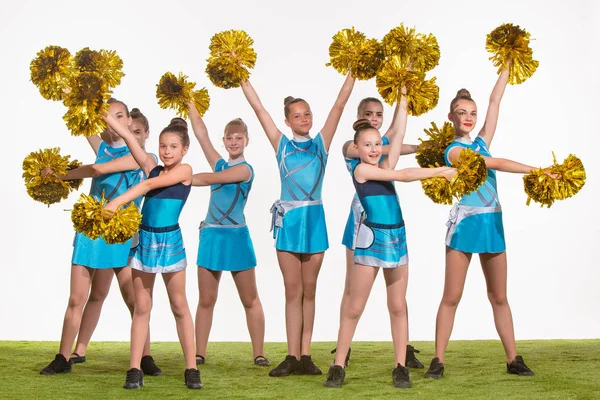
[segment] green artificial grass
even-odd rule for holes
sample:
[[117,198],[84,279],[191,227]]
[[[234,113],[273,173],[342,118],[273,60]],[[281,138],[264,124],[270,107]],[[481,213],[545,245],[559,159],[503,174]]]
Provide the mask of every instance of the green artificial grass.
[[[552,340],[548,341],[520,341],[518,347],[526,362],[537,374],[533,377],[521,377],[507,374],[502,346],[498,341],[451,341],[446,356],[446,373],[444,379],[432,380],[423,378],[425,370],[411,370],[412,389],[396,389],[392,387],[393,348],[390,342],[354,342],[351,363],[346,372],[346,381],[341,390],[322,387],[329,365],[334,357],[329,353],[335,343],[314,343],[312,349],[313,360],[323,371],[323,376],[294,376],[275,378],[267,376],[269,368],[253,366],[250,343],[210,343],[206,364],[200,368],[204,388],[198,391],[186,389],[183,383],[184,361],[179,343],[152,343],[153,356],[165,375],[158,377],[146,377],[144,388],[127,391],[122,388],[128,366],[129,343],[104,342],[92,343],[87,351],[87,363],[74,365],[72,373],[41,377],[38,372],[53,359],[58,347],[57,342],[0,342],[0,399],[110,399],[217,398],[238,399],[245,398],[320,399],[373,398],[387,396],[401,396],[407,399],[427,398],[432,399],[476,398],[485,399],[600,399],[600,340]],[[266,356],[275,367],[286,356],[285,343],[266,343]],[[417,356],[427,367],[433,355],[433,344],[429,342],[412,342],[422,352]]]

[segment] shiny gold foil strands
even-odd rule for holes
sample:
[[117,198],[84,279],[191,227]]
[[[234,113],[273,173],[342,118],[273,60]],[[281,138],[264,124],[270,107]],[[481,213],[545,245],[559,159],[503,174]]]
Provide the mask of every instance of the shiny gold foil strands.
[[380,43],[375,39],[369,39],[361,32],[355,31],[354,26],[350,29],[344,29],[338,32],[333,36],[333,40],[329,48],[330,62],[325,65],[331,66],[337,71],[344,75],[350,71],[354,77],[360,80],[367,80],[375,77],[383,59],[383,52]]
[[443,124],[441,129],[433,122],[431,122],[432,127],[424,130],[429,138],[425,140],[419,139],[420,143],[416,152],[416,159],[418,164],[422,167],[435,167],[444,166],[445,164],[444,154],[446,149],[454,139],[454,130],[453,125],[447,121]]
[[383,62],[376,78],[376,85],[380,94],[386,103],[393,105],[400,100],[402,88],[406,85],[407,108],[410,115],[420,115],[429,111],[437,105],[439,98],[439,88],[435,83],[436,77],[426,81],[424,72],[417,71],[408,69],[402,66],[403,62],[399,56],[392,56]]
[[417,33],[414,28],[406,28],[403,24],[389,31],[382,40],[382,47],[386,58],[394,56],[399,57],[401,66],[405,68],[409,67],[414,70],[426,72],[438,65],[440,57],[440,49],[437,40],[434,35]]
[[157,85],[156,96],[160,107],[164,109],[172,109],[176,111],[177,115],[183,118],[187,118],[189,111],[188,103],[193,102],[201,116],[204,115],[209,106],[210,100],[208,95],[208,91],[204,88],[200,90],[194,91],[195,86],[195,82],[188,82],[188,76],[181,73],[176,76],[170,72],[166,72],[160,79]]
[[[72,166],[79,163],[77,160],[69,161],[70,156],[60,156],[60,148],[56,148],[46,149],[33,152],[26,156],[23,162],[23,176],[28,195],[36,201],[41,202],[47,205],[53,204],[67,198],[71,191],[78,189],[79,185],[75,185],[74,181],[63,181],[55,175],[65,175],[67,170]],[[42,175],[42,173],[46,168],[50,169],[51,173]]]
[[91,72],[97,74],[100,79],[110,88],[114,88],[120,84],[121,78],[125,75],[122,70],[123,66],[123,62],[115,51],[103,50],[91,50],[87,47],[77,52],[73,59],[74,66],[81,72]]
[[103,197],[100,201],[95,200],[91,195],[81,194],[80,198],[77,203],[74,204],[71,214],[71,219],[76,232],[81,233],[93,240],[98,239],[103,233],[106,227],[106,222],[104,216],[104,212],[103,208],[107,203]]
[[37,86],[41,95],[47,100],[63,100],[64,90],[68,87],[68,83],[75,71],[72,66],[70,53],[67,49],[57,46],[48,46],[37,53],[37,56],[30,63],[31,80],[35,86]]
[[215,86],[227,89],[240,86],[243,81],[248,80],[250,74],[248,69],[255,67],[256,57],[256,53],[252,47],[253,43],[253,39],[244,31],[240,30],[228,30],[216,34],[211,38],[211,42],[209,46],[210,56],[207,60],[206,72],[212,82]]
[[[528,174],[523,177],[525,191],[528,197],[526,205],[529,205],[531,200],[541,204],[541,207],[545,206],[549,207],[553,204],[555,200],[562,200],[574,196],[585,185],[586,177],[586,173],[583,165],[580,159],[571,153],[561,164],[557,163],[556,158],[553,153],[554,164],[548,168],[544,169],[537,169]],[[554,175],[555,177],[548,175],[548,173]]]
[[509,66],[509,84],[519,84],[531,77],[539,65],[539,62],[533,59],[532,50],[529,46],[530,38],[530,34],[516,25],[508,23],[495,28],[486,38],[486,47],[487,51],[493,54],[490,58],[494,66],[498,67],[498,73]]
[[102,234],[103,239],[109,244],[120,244],[124,243],[133,237],[138,231],[142,217],[138,209],[132,201],[127,207],[122,206],[107,219],[104,230]]

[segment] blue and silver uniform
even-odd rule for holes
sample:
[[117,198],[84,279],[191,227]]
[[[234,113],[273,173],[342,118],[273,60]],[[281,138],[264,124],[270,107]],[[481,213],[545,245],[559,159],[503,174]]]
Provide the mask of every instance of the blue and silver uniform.
[[220,158],[215,164],[214,171],[218,172],[226,170],[238,165],[246,165],[251,173],[250,179],[244,182],[240,182],[224,184],[215,184],[210,186],[211,192],[209,207],[206,219],[200,224],[200,237],[197,260],[197,265],[214,271],[238,271],[250,269],[256,266],[256,257],[244,214],[244,210],[252,185],[254,174],[252,167],[242,157],[228,162]]
[[[187,264],[184,244],[178,221],[180,214],[190,192],[191,185],[177,184],[166,187],[151,190],[146,194],[142,210],[142,219],[139,231],[134,240],[134,245],[130,253],[129,266],[140,271],[154,273],[166,273],[179,271],[185,269]],[[149,179],[159,176],[164,167],[159,165],[152,169],[149,175]]]
[[[351,250],[355,249],[357,233],[359,228],[364,210],[356,193],[354,194],[349,215],[345,228],[342,241],[342,244]],[[345,158],[346,167],[351,175],[353,174],[353,170],[360,162],[360,158]],[[386,136],[382,136],[382,146],[389,145],[389,138]],[[379,162],[381,163],[386,157],[382,156]]]
[[[93,240],[80,233],[76,233],[74,241],[74,248],[72,258],[72,264],[80,265],[95,269],[118,268],[127,266],[129,253],[131,245],[131,240],[121,244],[107,244],[102,237]],[[92,179],[90,194],[95,200],[100,200],[103,194],[106,200],[114,199],[144,179],[144,173],[139,167],[138,169],[102,175]],[[98,149],[95,164],[101,164],[130,154],[129,148],[121,141],[115,148],[102,141]],[[141,203],[141,196],[133,201],[139,207]]]
[[273,236],[276,240],[276,246],[278,250],[300,253],[317,253],[325,251],[328,247],[328,239],[324,211],[322,203],[322,187],[328,156],[321,132],[314,139],[309,137],[294,137],[292,141],[282,134],[276,155],[279,167],[281,186],[281,195],[279,200],[275,202],[271,210],[272,218]]
[[[496,171],[488,168],[488,175],[486,181],[475,191],[462,197],[459,203],[455,203],[450,213],[446,238],[446,245],[457,250],[469,253],[500,253],[506,251],[501,208],[499,201],[496,184]],[[455,138],[445,151],[445,159],[447,166],[451,165],[448,155],[450,150],[456,147],[469,148],[483,156],[492,157],[485,142],[480,136],[473,141],[468,138]]]
[[354,261],[359,264],[385,268],[393,268],[408,264],[408,254],[404,222],[400,205],[393,182],[370,180],[360,184],[354,177],[355,165],[352,176],[357,195],[364,210],[365,216],[358,230],[354,255]]

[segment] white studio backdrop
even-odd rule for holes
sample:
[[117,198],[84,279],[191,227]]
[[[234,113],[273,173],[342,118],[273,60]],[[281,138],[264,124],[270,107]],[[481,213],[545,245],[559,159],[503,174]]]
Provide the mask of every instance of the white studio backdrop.
[[[345,78],[326,65],[332,34],[352,26],[371,37],[380,38],[401,23],[437,37],[441,50],[440,64],[427,76],[436,76],[440,89],[439,107],[427,114],[409,119],[406,143],[416,143],[432,120],[440,125],[446,118],[449,103],[459,88],[468,88],[478,103],[481,128],[489,95],[497,77],[485,48],[485,35],[504,22],[519,24],[533,35],[534,57],[541,62],[535,75],[523,84],[506,88],[492,154],[538,166],[550,165],[553,150],[560,161],[572,152],[582,159],[587,171],[587,186],[575,197],[543,210],[536,205],[526,206],[521,175],[500,174],[499,183],[509,259],[508,293],[518,339],[600,338],[598,259],[595,252],[599,244],[598,181],[598,75],[599,7],[597,1],[472,1],[461,3],[441,1],[344,1],[322,2],[238,1],[226,2],[168,1],[43,2],[1,0],[0,9],[1,95],[4,182],[0,204],[3,214],[2,245],[2,276],[0,280],[0,340],[59,340],[68,295],[73,232],[69,212],[78,195],[49,208],[28,198],[21,177],[21,160],[31,151],[55,146],[85,163],[93,163],[94,156],[85,139],[70,136],[61,118],[65,111],[61,103],[44,100],[29,79],[29,63],[40,49],[55,44],[75,52],[84,47],[115,50],[124,61],[125,76],[113,95],[140,110],[150,119],[151,135],[146,148],[157,153],[157,135],[174,113],[158,108],[154,88],[163,72],[183,72],[211,94],[211,106],[205,118],[212,139],[224,154],[220,141],[225,122],[240,116],[248,123],[251,141],[245,153],[257,176],[245,211],[258,258],[257,280],[266,318],[266,341],[285,341],[284,288],[269,230],[269,207],[279,195],[280,186],[274,153],[240,89],[214,88],[204,72],[210,38],[215,32],[243,28],[254,40],[258,59],[250,80],[281,130],[287,134],[282,104],[287,95],[308,99],[314,114],[313,136],[319,131]],[[410,258],[410,274],[408,296],[411,340],[434,340],[435,317],[443,289],[445,224],[450,206],[435,205],[424,196],[419,183],[396,184],[406,220]],[[330,242],[318,283],[314,341],[335,341],[345,272],[345,249],[340,243],[354,189],[341,157],[341,145],[351,137],[357,104],[363,97],[378,96],[374,80],[357,82],[331,147],[323,194]],[[479,261],[473,258],[452,339],[497,339]],[[244,313],[230,275],[223,274],[210,340],[221,341],[249,341]],[[187,291],[192,314],[196,307],[198,294],[195,264],[199,223],[206,214],[210,190],[194,187],[180,219],[188,254]],[[383,279],[379,276],[356,334],[356,340],[391,340]],[[115,280],[93,340],[129,340],[130,320]],[[162,280],[157,280],[150,332],[154,341],[177,341],[175,326]],[[194,139],[185,160],[198,172],[210,169]],[[398,167],[417,166],[413,156],[402,157]],[[385,106],[385,130],[391,120],[392,108]],[[89,191],[89,180],[81,190]]]

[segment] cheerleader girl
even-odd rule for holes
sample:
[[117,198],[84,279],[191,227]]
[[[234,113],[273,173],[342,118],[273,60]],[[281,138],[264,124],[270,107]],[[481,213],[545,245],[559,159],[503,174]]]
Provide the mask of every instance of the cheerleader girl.
[[214,307],[217,299],[219,283],[224,270],[231,272],[244,308],[253,349],[254,365],[269,366],[269,361],[265,358],[263,349],[265,325],[263,309],[257,291],[255,273],[256,259],[252,242],[245,220],[244,210],[252,185],[254,174],[252,167],[245,161],[244,150],[248,143],[248,132],[246,124],[240,119],[234,119],[225,125],[223,141],[228,155],[228,161],[224,160],[216,150],[210,140],[206,126],[194,105],[190,104],[189,111],[193,130],[212,169],[213,173],[200,173],[193,175],[192,186],[210,186],[211,192],[209,207],[206,219],[200,223],[200,236],[197,260],[198,270],[199,301],[195,320],[196,336],[196,364],[204,364],[208,340],[212,323]]
[[[354,253],[356,238],[364,210],[356,193],[351,204],[350,212],[344,232],[342,243],[346,248],[346,274],[344,292],[340,307],[340,323],[343,312],[343,308],[346,303],[350,293],[350,283],[351,271],[354,265]],[[359,103],[357,113],[357,119],[367,119],[373,127],[378,130],[381,128],[383,121],[383,104],[379,99],[372,97],[363,98]],[[347,169],[351,175],[355,166],[360,162],[360,158],[353,145],[353,140],[349,140],[344,145],[342,149]],[[392,123],[385,134],[382,138],[382,157],[379,162],[384,160],[388,153],[390,140],[394,135],[397,129],[398,109],[396,106]],[[424,368],[423,364],[416,358],[415,353],[420,353],[412,346],[407,344],[406,359],[406,366],[413,368]],[[417,151],[417,145],[402,144],[401,155],[412,154]],[[345,366],[349,365],[351,349],[349,348],[345,361]],[[336,352],[335,348],[332,352],[332,354]]]
[[406,127],[407,117],[406,98],[402,97],[399,103],[398,120],[398,131],[391,141],[388,158],[380,163],[382,152],[382,139],[380,133],[365,119],[357,121],[354,125],[355,132],[354,146],[360,157],[360,163],[354,166],[352,175],[355,188],[366,215],[359,229],[354,256],[355,265],[351,270],[351,278],[350,295],[344,308],[338,335],[337,351],[334,363],[329,370],[324,386],[340,388],[345,379],[344,361],[357,325],[366,303],[379,269],[383,268],[386,282],[388,303],[395,356],[395,367],[392,373],[394,387],[407,388],[411,386],[408,370],[405,366],[408,332],[405,297],[408,277],[408,255],[404,223],[397,195],[392,181],[410,182],[441,175],[450,181],[457,171],[450,167],[430,168],[411,168],[400,170],[394,170],[398,160]]
[[[134,295],[130,269],[126,267],[131,241],[121,245],[115,244],[108,244],[101,238],[93,241],[81,234],[76,234],[75,238],[71,272],[71,292],[63,326],[60,348],[60,352],[51,363],[39,372],[43,375],[52,375],[71,371],[71,364],[86,362],[85,353],[93,332],[98,322],[103,304],[111,285],[113,274],[116,275],[124,301],[132,314],[134,307]],[[146,177],[131,155],[128,148],[119,136],[113,135],[107,130],[100,136],[86,137],[97,156],[95,164],[87,165],[68,171],[67,175],[58,177],[65,180],[93,178],[90,193],[97,200],[101,198],[103,193],[107,199],[119,195]],[[108,100],[109,112],[123,127],[132,129],[139,143],[143,148],[149,132],[147,119],[135,108],[131,114],[124,103],[115,99]],[[150,353],[150,342],[148,337],[144,347],[142,365],[145,374],[157,376],[163,372],[156,365]],[[75,350],[70,353],[76,336],[77,344]],[[138,206],[141,202],[141,197],[135,201]],[[48,169],[43,173],[54,173]]]
[[286,326],[288,354],[280,364],[269,372],[269,376],[287,376],[293,373],[315,375],[323,373],[312,361],[310,349],[315,313],[315,298],[317,278],[328,242],[321,192],[329,148],[345,105],[354,86],[355,78],[348,74],[322,130],[313,138],[309,133],[312,126],[312,112],[307,102],[299,98],[288,97],[284,101],[285,124],[291,128],[293,136],[291,140],[280,131],[263,105],[249,81],[242,82],[242,91],[257,116],[276,154],[281,180],[281,195],[272,208],[272,224],[278,261],[284,279],[286,303]]
[[186,364],[184,379],[186,386],[191,389],[200,389],[202,385],[194,358],[194,330],[185,292],[185,269],[187,264],[184,244],[178,222],[179,216],[190,191],[192,178],[192,168],[187,164],[181,164],[189,146],[186,121],[176,119],[162,131],[159,137],[159,156],[164,165],[157,165],[156,159],[143,149],[129,130],[125,129],[109,114],[106,119],[110,127],[124,139],[142,170],[148,175],[148,179],[138,184],[123,194],[110,201],[106,206],[106,210],[115,212],[120,206],[140,196],[145,195],[140,228],[130,253],[129,265],[132,269],[133,283],[135,295],[135,307],[131,330],[130,361],[130,368],[127,373],[124,389],[134,389],[143,386],[144,380],[140,366],[144,343],[148,335],[154,283],[157,272],[162,274],[166,287],[172,311],[175,317],[179,339],[183,350]]
[[463,148],[469,148],[479,153],[484,157],[488,171],[487,179],[476,192],[463,196],[458,204],[454,205],[450,213],[446,242],[446,267],[444,293],[437,313],[435,355],[425,376],[429,378],[441,378],[444,373],[444,354],[449,341],[458,304],[462,295],[467,272],[473,253],[478,253],[486,281],[488,297],[492,307],[496,329],[504,346],[507,362],[507,373],[529,376],[535,375],[525,364],[521,356],[517,355],[512,316],[506,293],[507,281],[507,263],[501,210],[496,185],[496,170],[500,171],[526,174],[535,168],[505,159],[491,158],[489,148],[496,129],[500,103],[508,80],[509,72],[506,68],[501,73],[492,91],[484,124],[475,140],[470,140],[470,134],[473,130],[477,121],[477,106],[467,90],[461,89],[451,103],[448,118],[454,124],[455,139],[445,152],[447,166],[456,163]]

